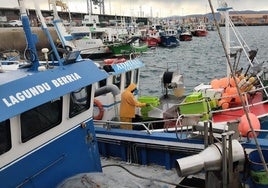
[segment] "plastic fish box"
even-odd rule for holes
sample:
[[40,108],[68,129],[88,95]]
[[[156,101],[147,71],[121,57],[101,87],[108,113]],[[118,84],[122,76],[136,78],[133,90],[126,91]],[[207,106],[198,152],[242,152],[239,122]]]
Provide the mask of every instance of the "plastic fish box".
[[214,99],[210,99],[212,100],[209,100],[210,109],[214,109],[218,107],[218,100]]
[[191,102],[193,102],[201,100],[203,96],[202,97],[202,92],[193,92],[193,93],[187,96],[186,95],[185,101],[186,103]]
[[196,92],[201,92],[199,91],[203,92],[201,91],[212,88],[212,86],[210,85],[206,85],[202,83],[201,84],[195,87],[194,90]]
[[202,93],[203,97],[209,97],[211,99],[220,99],[224,91],[224,90],[223,88],[215,89],[210,88],[202,90]]
[[159,98],[157,97],[146,96],[142,96],[138,98],[138,101],[144,103],[150,104],[151,106],[142,107],[141,110],[142,117],[143,116],[147,117],[148,116],[148,112],[152,110],[154,106],[155,107],[159,106],[160,102]]
[[198,101],[192,102],[184,102],[180,104],[179,103],[179,108],[180,114],[204,114],[201,120],[208,120],[209,118],[209,108],[210,110],[209,104],[210,106],[209,101],[208,101],[204,99]]
[[207,85],[201,84],[197,86],[194,89],[195,92],[201,92],[203,97],[208,97],[212,99],[219,99],[224,91],[224,89],[223,88],[213,89],[211,85]]

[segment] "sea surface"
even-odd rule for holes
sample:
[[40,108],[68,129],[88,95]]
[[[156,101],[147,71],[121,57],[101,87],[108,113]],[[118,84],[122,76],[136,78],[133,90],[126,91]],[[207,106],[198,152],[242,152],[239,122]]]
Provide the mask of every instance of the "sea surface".
[[[141,71],[141,78],[140,82],[139,95],[146,96],[161,96],[163,93],[161,85],[161,78],[164,71],[175,71],[179,70],[184,77],[184,83],[186,87],[186,94],[192,92],[194,87],[195,87],[201,83],[209,84],[211,80],[221,78],[226,76],[227,64],[223,46],[219,36],[221,35],[224,41],[225,39],[225,28],[221,26],[220,31],[210,31],[206,37],[193,37],[193,41],[180,42],[180,46],[175,48],[164,48],[158,47],[154,49],[151,49],[140,57],[144,62],[145,66]],[[258,50],[256,58],[253,62],[254,64],[264,62],[268,67],[268,40],[268,26],[243,26],[239,27],[235,27],[243,38],[242,44],[246,44],[251,50]],[[243,67],[245,72],[249,62],[246,60],[246,56],[241,55],[239,63],[239,67]],[[239,42],[234,38],[234,34],[230,30],[230,40],[231,46],[238,46]],[[231,60],[231,64],[233,64],[235,60]],[[237,50],[233,50],[230,52],[234,52]]]

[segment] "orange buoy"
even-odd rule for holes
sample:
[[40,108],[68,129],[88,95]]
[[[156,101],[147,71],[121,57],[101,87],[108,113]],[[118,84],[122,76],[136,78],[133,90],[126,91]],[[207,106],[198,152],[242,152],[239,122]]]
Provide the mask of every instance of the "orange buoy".
[[238,84],[240,81],[241,80],[237,77],[233,78],[234,77],[230,78],[230,86],[232,87],[236,87],[235,80],[236,80]]
[[232,95],[228,93],[227,94],[226,92],[222,94],[222,98],[229,103],[229,101],[230,103],[232,99]]
[[225,99],[221,99],[218,103],[218,105],[222,107],[222,109],[228,109],[229,107],[229,102]]
[[220,83],[218,79],[213,79],[211,82],[211,87],[214,89],[219,89],[220,87]]
[[220,88],[226,88],[228,85],[228,79],[229,78],[225,77],[223,79],[222,77],[219,81],[220,83]]
[[94,106],[95,104],[98,109],[98,114],[93,116],[93,119],[96,120],[101,120],[103,118],[104,112],[103,106],[101,102],[99,100],[95,99],[94,100]]
[[104,62],[106,65],[110,65],[114,64],[121,63],[125,62],[127,60],[124,58],[112,58],[108,59],[105,59]]
[[[250,131],[251,129],[246,115],[244,114],[241,118],[238,126],[238,130],[239,130],[242,136],[247,136],[249,130]],[[256,129],[260,129],[260,122],[256,115],[252,113],[248,113],[249,118],[253,129],[255,130]],[[253,137],[253,134],[251,133],[249,133],[248,137]],[[257,133],[256,133],[257,135],[259,134]]]

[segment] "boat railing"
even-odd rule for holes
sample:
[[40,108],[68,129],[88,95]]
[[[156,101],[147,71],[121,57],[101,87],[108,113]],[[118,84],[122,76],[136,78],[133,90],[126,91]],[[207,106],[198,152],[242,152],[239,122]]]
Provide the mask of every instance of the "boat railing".
[[202,131],[198,131],[198,133],[197,133],[195,128],[194,127],[198,125],[198,123],[202,120],[200,119],[204,116],[203,112],[202,114],[183,114],[179,115],[176,121],[176,123],[174,127],[176,134],[177,139],[180,140],[184,139],[188,139],[189,136],[191,136],[191,138],[199,136]]
[[[268,96],[266,100],[263,100],[258,102],[254,102],[254,103],[250,101],[250,97],[253,95],[254,95],[259,92],[261,92],[267,89],[268,87],[268,86],[263,87],[259,88],[258,88],[254,90],[246,92],[241,93],[242,99],[243,99],[245,103],[245,106],[248,110],[251,107],[266,103],[268,102]],[[212,108],[210,112],[211,114],[216,113],[230,111],[238,110],[243,108],[242,104],[240,105],[239,105],[227,108],[228,109],[218,109],[214,110]],[[240,96],[237,94],[232,94],[234,95],[230,95],[222,97],[218,100],[229,98],[234,98]]]
[[112,126],[113,125],[117,125],[119,126],[123,124],[126,125],[134,125],[141,126],[145,129],[148,134],[152,134],[150,129],[145,125],[145,122],[131,122],[133,123],[127,122],[116,121],[104,120],[94,120],[94,124],[98,126],[104,126],[102,127],[108,129],[106,130],[111,130]]
[[[192,126],[197,125],[203,115],[204,114],[184,114],[186,115],[181,115],[177,118],[164,119],[148,121],[134,122],[131,123],[127,122],[116,121],[104,120],[94,120],[94,124],[97,126],[101,126],[106,129],[109,130],[114,127],[119,128],[119,126],[123,124],[127,125],[138,126],[142,126],[142,130],[147,132],[148,134],[152,134],[152,132],[161,132],[159,131],[165,132],[169,132],[174,131],[184,133],[189,133],[186,135],[189,135],[190,131],[191,128],[192,130]],[[155,128],[154,124],[158,124],[156,123],[160,123],[164,124],[163,128],[159,129]]]
[[[248,143],[249,141],[250,143],[250,139],[251,141],[253,131],[251,130],[250,129],[247,133],[246,138]],[[268,134],[268,130],[266,128],[265,130],[263,129],[259,130],[261,129],[254,129],[254,132],[258,133],[256,134],[264,133]]]

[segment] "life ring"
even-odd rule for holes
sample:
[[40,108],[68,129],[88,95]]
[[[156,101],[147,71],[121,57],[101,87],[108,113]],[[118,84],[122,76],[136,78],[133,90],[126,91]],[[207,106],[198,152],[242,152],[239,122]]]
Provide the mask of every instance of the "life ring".
[[104,113],[104,109],[102,104],[99,100],[95,99],[94,100],[94,106],[98,106],[97,107],[99,111],[99,113],[97,115],[93,116],[93,119],[96,120],[101,120],[103,117]]
[[113,58],[109,59],[105,59],[104,61],[105,65],[110,65],[119,63],[123,63],[127,61],[126,60],[125,58]]

